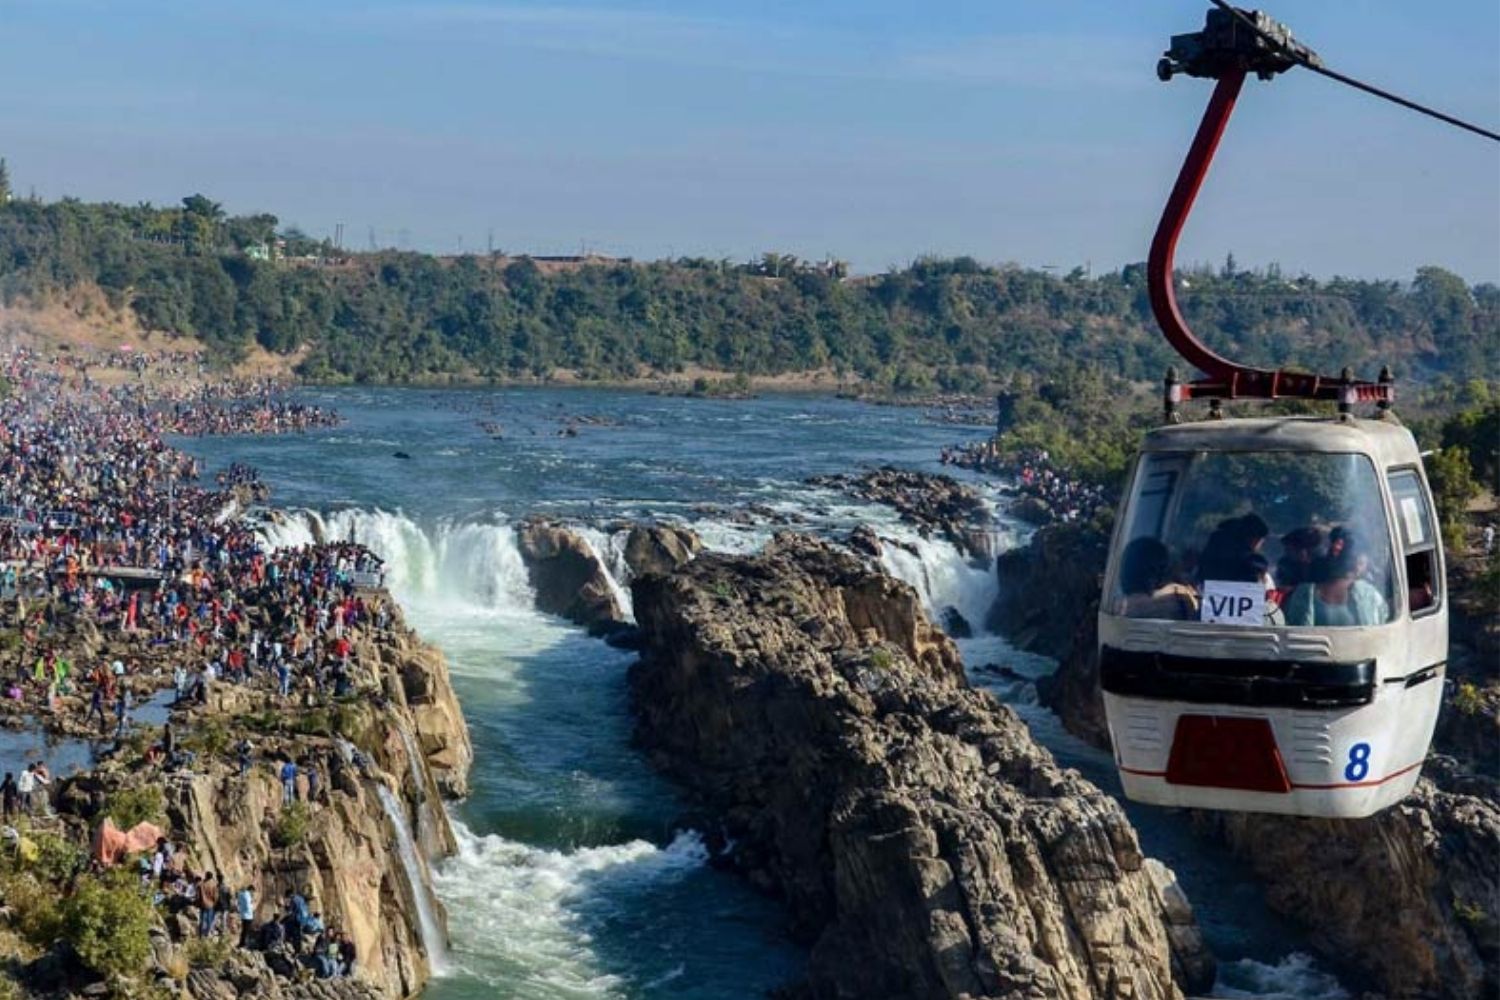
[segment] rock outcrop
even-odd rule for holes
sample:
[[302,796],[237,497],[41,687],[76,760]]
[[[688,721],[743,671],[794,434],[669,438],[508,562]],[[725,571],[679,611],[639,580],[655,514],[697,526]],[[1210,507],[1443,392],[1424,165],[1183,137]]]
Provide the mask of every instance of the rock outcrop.
[[989,508],[977,490],[948,476],[930,474],[887,466],[857,475],[831,475],[810,477],[809,484],[837,490],[858,498],[894,508],[904,521],[917,527],[924,536],[935,533],[946,538],[966,555],[991,556],[993,534]]
[[[453,854],[457,845],[441,799],[463,793],[473,754],[443,654],[408,631],[397,612],[389,629],[359,636],[354,653],[376,686],[367,697],[328,707],[289,706],[268,690],[219,681],[210,682],[202,703],[175,713],[173,723],[204,747],[192,769],[161,772],[140,764],[108,766],[68,782],[59,791],[58,808],[65,822],[96,827],[112,792],[148,780],[160,782],[173,839],[185,844],[190,868],[220,872],[231,890],[249,885],[259,901],[258,919],[268,919],[290,890],[301,893],[328,924],[349,933],[360,957],[356,979],[316,984],[288,960],[235,950],[218,966],[193,969],[185,984],[191,996],[201,998],[253,996],[331,1000],[391,1000],[419,995],[431,977],[434,947],[446,947],[443,909],[433,892],[427,862]],[[153,940],[154,963],[161,973],[186,965],[182,943],[195,936],[186,916],[168,918],[168,931]],[[247,774],[204,741],[211,731],[221,743],[248,737],[254,759]],[[287,807],[277,772],[282,759],[299,763],[297,806]],[[407,836],[416,849],[403,858],[402,839]]]
[[669,573],[694,558],[702,549],[701,539],[689,528],[668,524],[636,524],[629,529],[624,548],[624,560],[633,578],[655,573],[662,574]]
[[565,618],[595,634],[610,632],[625,622],[624,611],[611,586],[607,568],[585,540],[576,532],[563,525],[548,520],[534,519],[522,523],[517,530],[518,547],[536,595],[535,604],[538,610]]
[[1202,989],[1213,967],[1182,917],[1181,895],[1168,900],[1171,878],[1149,871],[1133,830],[1118,805],[1072,771],[1060,769],[1009,708],[968,685],[954,645],[926,619],[915,591],[829,544],[784,534],[756,557],[701,556],[669,576],[647,576],[634,583],[634,605],[648,648],[630,674],[639,741],[657,766],[681,782],[719,819],[732,845],[729,859],[757,885],[786,899],[795,932],[812,946],[803,993],[820,997],[1166,998],[1180,995],[1173,968]]
[[1447,790],[1449,766],[1440,759],[1428,761],[1427,774],[1410,796],[1391,809],[1364,820],[1336,821],[1234,813],[1196,814],[1195,822],[1214,831],[1251,864],[1272,908],[1297,919],[1320,954],[1352,977],[1390,996],[1475,1000],[1500,995],[1500,815],[1494,789]]
[[[358,642],[355,654],[361,662],[378,664],[387,698],[406,712],[404,716],[396,716],[396,733],[408,752],[414,748],[425,764],[432,787],[428,789],[407,788],[410,794],[421,794],[429,809],[441,814],[440,798],[464,798],[468,793],[468,776],[473,760],[473,750],[462,710],[452,685],[447,662],[441,651],[405,627],[397,613],[392,630],[378,641]],[[417,772],[408,766],[409,775]]]
[[1058,658],[1058,672],[1036,682],[1040,702],[1056,712],[1067,730],[1097,746],[1108,748],[1109,737],[1099,686],[1097,652],[1097,619],[1101,581],[1107,555],[1108,537],[1090,525],[1073,523],[1050,526],[1035,532],[1028,544],[1000,554],[996,562],[1000,593],[988,623],[992,629],[1007,636],[1015,647]]

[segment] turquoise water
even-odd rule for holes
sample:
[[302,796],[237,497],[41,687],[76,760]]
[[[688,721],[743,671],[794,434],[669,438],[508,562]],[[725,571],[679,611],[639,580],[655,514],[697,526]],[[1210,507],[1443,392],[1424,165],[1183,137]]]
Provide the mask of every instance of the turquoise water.
[[[658,516],[689,522],[712,548],[748,552],[777,530],[768,516],[737,524],[732,507],[796,518],[805,529],[837,533],[864,521],[914,546],[914,554],[890,548],[889,569],[916,585],[933,607],[956,606],[975,622],[994,595],[993,573],[968,565],[943,542],[919,539],[886,511],[801,485],[807,476],[888,463],[936,471],[939,448],[983,432],[929,423],[922,412],[795,395],[735,401],[672,399],[620,391],[332,389],[303,394],[346,415],[346,426],[297,437],[206,439],[181,442],[214,470],[236,460],[260,467],[279,507],[295,511],[289,522],[267,528],[268,537],[291,543],[320,530],[368,543],[383,555],[412,624],[447,653],[476,747],[471,797],[453,810],[463,850],[437,867],[436,888],[448,911],[455,968],[428,991],[431,998],[750,997],[796,978],[803,951],[786,939],[780,908],[709,864],[697,832],[682,826],[683,803],[631,748],[624,676],[631,657],[533,609],[509,524],[537,512],[580,523],[624,587],[617,526],[625,517]],[[1168,813],[1131,809],[1146,849],[1176,869],[1224,966],[1222,996],[1342,997],[1342,990],[1298,952],[1299,941],[1266,912],[1259,893],[1232,861],[1193,838]],[[1017,704],[1045,744],[1107,788],[1114,783],[1107,757],[1068,738],[1023,683],[996,692]],[[1051,668],[1046,660],[1017,656],[994,636],[962,643],[967,663],[1009,662],[1031,675]],[[1003,545],[1014,537],[1001,519],[996,530]]]

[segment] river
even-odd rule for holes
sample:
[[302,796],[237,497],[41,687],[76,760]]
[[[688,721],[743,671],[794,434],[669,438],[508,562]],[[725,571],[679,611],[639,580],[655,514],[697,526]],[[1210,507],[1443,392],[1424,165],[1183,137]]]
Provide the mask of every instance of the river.
[[[710,548],[746,552],[766,542],[783,516],[800,529],[837,534],[863,522],[915,551],[887,546],[887,568],[916,586],[934,610],[954,605],[977,627],[996,592],[993,572],[969,565],[943,541],[921,539],[886,510],[804,485],[805,477],[886,463],[936,472],[939,448],[984,432],[934,423],[922,411],[810,396],[774,396],[747,401],[681,399],[610,390],[304,389],[303,398],[341,411],[345,425],[294,437],[189,439],[176,442],[203,459],[208,475],[236,460],[259,467],[289,521],[266,529],[271,540],[290,545],[320,530],[366,543],[387,559],[389,582],[415,628],[447,654],[476,749],[471,797],[452,809],[461,852],[436,867],[435,887],[449,914],[452,949],[445,972],[428,991],[429,1000],[633,997],[738,998],[758,996],[797,977],[802,952],[786,938],[780,909],[710,864],[697,832],[679,827],[680,799],[630,746],[625,671],[632,657],[534,610],[510,525],[529,513],[580,523],[625,590],[614,524],[643,515],[678,520],[696,529]],[[1259,891],[1231,858],[1190,835],[1170,813],[1130,807],[1144,847],[1176,870],[1222,965],[1216,996],[1339,1000],[1346,992],[1306,956],[1298,937],[1267,911]],[[993,688],[1019,709],[1058,758],[1113,791],[1109,758],[1065,734],[1023,681]],[[980,634],[959,644],[977,683],[988,683],[984,663],[1007,663],[1029,677],[1053,668],[1046,658],[1016,654],[997,636]],[[1015,544],[1025,532],[1003,516],[1003,499],[993,493],[998,544]],[[754,508],[757,523],[738,523],[730,511]]]

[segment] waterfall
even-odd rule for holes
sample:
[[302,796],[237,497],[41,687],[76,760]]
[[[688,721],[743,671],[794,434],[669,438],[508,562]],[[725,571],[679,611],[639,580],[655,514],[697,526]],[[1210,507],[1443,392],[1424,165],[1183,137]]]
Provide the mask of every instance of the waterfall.
[[385,561],[387,585],[401,597],[430,598],[453,604],[490,609],[532,609],[530,582],[516,544],[513,527],[505,524],[442,522],[429,529],[398,512],[351,509],[321,515],[313,511],[296,511],[260,526],[261,539],[272,548],[306,545],[318,537],[334,540],[355,540],[369,548]]
[[428,884],[423,876],[423,863],[399,800],[383,781],[375,780],[376,791],[396,833],[398,854],[408,880],[417,911],[419,932],[433,975],[440,975],[447,968],[447,946],[444,933],[438,920]]
[[623,584],[629,580],[629,570],[624,558],[624,548],[627,532],[607,533],[594,527],[579,525],[572,528],[603,568],[610,591],[627,619],[634,622],[633,604],[630,593]]
[[919,594],[929,615],[936,621],[941,621],[945,608],[954,607],[976,631],[981,631],[998,596],[998,578],[988,559],[969,560],[947,539],[922,536],[913,531],[882,532],[882,564],[891,575],[911,585]]
[[428,816],[432,805],[428,800],[427,789],[422,768],[422,757],[413,735],[403,721],[398,718],[396,727],[402,739],[408,757],[409,771],[417,801],[417,835],[419,842],[425,846],[430,846],[432,833]]

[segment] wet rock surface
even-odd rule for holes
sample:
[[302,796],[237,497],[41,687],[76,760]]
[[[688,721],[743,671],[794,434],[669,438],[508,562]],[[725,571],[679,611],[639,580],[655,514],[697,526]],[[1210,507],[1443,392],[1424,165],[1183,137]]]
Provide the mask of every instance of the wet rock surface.
[[633,577],[670,572],[694,558],[702,549],[701,541],[695,532],[685,527],[667,524],[632,525],[627,535],[624,550],[624,560]]
[[607,569],[582,536],[565,525],[542,519],[532,519],[521,524],[517,531],[518,547],[536,596],[535,605],[542,612],[562,617],[596,634],[608,633],[625,622],[624,611],[610,586]]
[[967,555],[992,555],[990,512],[987,504],[975,488],[949,477],[884,466],[855,475],[814,476],[806,480],[809,484],[839,491],[859,499],[892,507],[904,521],[915,526],[924,536],[936,534],[947,539]]
[[1055,711],[1069,731],[1096,746],[1108,748],[1109,737],[1099,685],[1097,654],[1097,617],[1102,576],[1107,555],[1108,537],[1086,524],[1056,525],[1036,532],[1027,545],[1002,553],[996,560],[1000,596],[990,616],[989,627],[1007,636],[1015,647],[1055,657],[1059,662],[1058,671],[1037,681],[1040,702]]
[[648,647],[630,677],[639,742],[656,765],[688,788],[701,809],[717,817],[733,845],[729,860],[756,885],[785,899],[796,935],[812,947],[802,995],[824,997],[1180,997],[1174,971],[1194,990],[1210,982],[1213,969],[1169,876],[1151,870],[1119,805],[1075,773],[1058,767],[1009,708],[968,685],[954,645],[925,618],[915,592],[836,547],[803,536],[781,535],[758,557],[701,556],[669,576],[648,576],[634,582],[634,605]]

